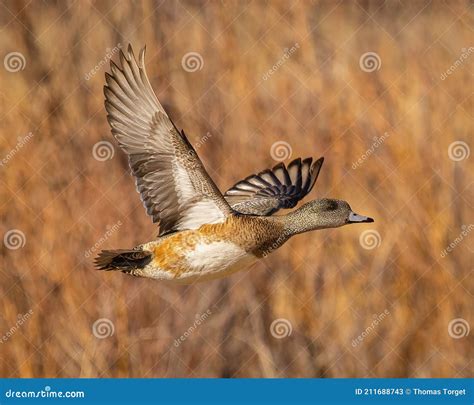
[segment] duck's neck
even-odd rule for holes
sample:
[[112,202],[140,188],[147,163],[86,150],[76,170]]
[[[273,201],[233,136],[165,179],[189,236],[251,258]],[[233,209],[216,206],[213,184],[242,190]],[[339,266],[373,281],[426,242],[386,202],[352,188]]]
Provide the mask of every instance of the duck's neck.
[[300,209],[295,210],[286,215],[281,217],[284,225],[285,233],[290,236],[315,230],[323,229],[332,227],[331,225],[318,216],[312,215],[308,215],[308,213]]

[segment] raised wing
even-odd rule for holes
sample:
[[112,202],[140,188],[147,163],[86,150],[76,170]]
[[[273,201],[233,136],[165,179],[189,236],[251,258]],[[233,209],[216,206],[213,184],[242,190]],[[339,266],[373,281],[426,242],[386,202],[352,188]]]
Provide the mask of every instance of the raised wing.
[[287,167],[282,162],[271,169],[265,170],[257,174],[254,174],[237,183],[225,193],[224,197],[234,210],[244,214],[267,216],[271,215],[282,208],[292,208],[307,194],[311,191],[318,177],[324,158],[322,157],[312,164],[313,159],[309,158],[302,160],[299,158],[292,161]]
[[144,63],[145,49],[141,49],[138,64],[130,45],[127,51],[120,53],[120,67],[111,62],[111,74],[106,74],[106,85],[104,86],[105,106],[108,113],[107,117],[113,134],[122,149],[129,156],[129,163],[136,180],[136,185],[148,214],[153,218],[153,222],[160,222],[160,235],[186,229],[196,229],[203,224],[217,223],[222,222],[232,211],[215,184],[207,173],[195,151],[187,139],[183,131],[179,132],[168,116],[155,95],[146,74]]

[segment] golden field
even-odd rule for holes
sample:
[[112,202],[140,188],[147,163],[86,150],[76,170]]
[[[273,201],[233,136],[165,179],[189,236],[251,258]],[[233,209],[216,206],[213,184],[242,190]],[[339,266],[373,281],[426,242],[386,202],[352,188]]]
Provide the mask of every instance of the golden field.
[[[473,80],[473,11],[469,1],[360,1],[249,1],[221,1],[61,2],[1,2],[0,7],[0,107],[0,212],[1,262],[0,377],[474,377],[474,344],[473,260]],[[375,222],[297,236],[252,269],[221,280],[186,286],[172,285],[112,272],[96,272],[91,261],[99,249],[128,248],[156,237],[158,229],[145,214],[124,156],[110,133],[103,104],[104,74],[119,48],[131,43],[137,49],[147,45],[146,67],[156,92],[178,127],[184,129],[221,191],[249,174],[277,164],[276,151],[288,158],[325,156],[325,164],[310,198],[331,197],[347,200],[355,211],[375,218]]]

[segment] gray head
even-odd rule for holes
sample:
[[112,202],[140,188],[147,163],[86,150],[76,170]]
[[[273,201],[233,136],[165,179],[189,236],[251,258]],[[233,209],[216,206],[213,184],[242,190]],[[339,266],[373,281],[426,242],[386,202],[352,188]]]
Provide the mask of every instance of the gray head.
[[333,199],[318,199],[309,202],[287,215],[287,226],[291,233],[299,233],[317,229],[334,228],[353,223],[362,223],[375,222],[372,218],[364,216],[354,213],[349,205],[346,201]]

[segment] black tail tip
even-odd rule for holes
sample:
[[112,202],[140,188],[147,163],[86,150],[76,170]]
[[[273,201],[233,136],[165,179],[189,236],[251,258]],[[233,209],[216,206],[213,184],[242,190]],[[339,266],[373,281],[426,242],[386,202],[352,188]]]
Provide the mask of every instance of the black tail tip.
[[94,260],[94,264],[97,270],[113,270],[112,263],[117,254],[117,252],[112,250],[102,250],[96,257]]
[[138,250],[102,250],[95,259],[94,263],[97,270],[103,270],[107,271],[114,270],[129,272],[135,269],[143,268],[152,260],[152,253],[150,252],[136,249]]

